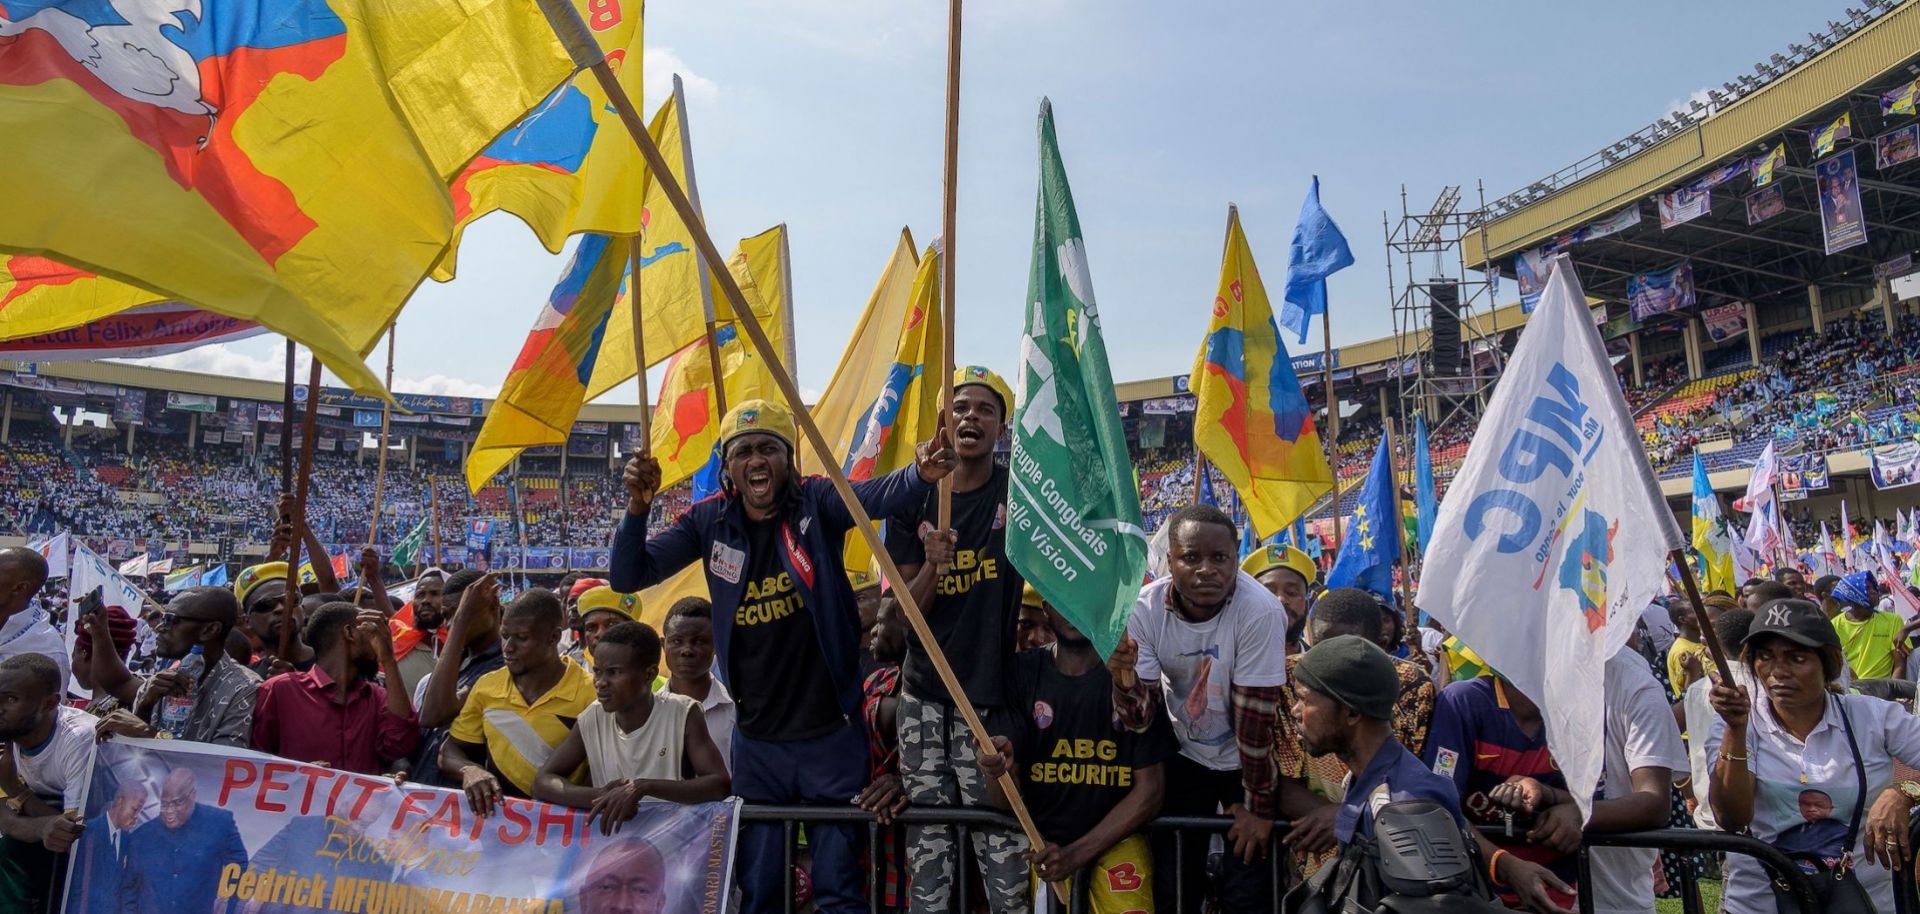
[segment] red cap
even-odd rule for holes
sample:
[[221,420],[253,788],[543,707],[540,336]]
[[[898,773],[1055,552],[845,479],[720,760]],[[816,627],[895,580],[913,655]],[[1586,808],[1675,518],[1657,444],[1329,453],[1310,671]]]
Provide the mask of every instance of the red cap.
[[[124,659],[132,648],[136,638],[136,623],[125,611],[116,606],[106,607],[110,636],[117,654]],[[82,624],[76,633],[76,645],[91,651],[91,635],[88,627]]]
[[573,584],[568,594],[569,598],[577,598],[592,588],[600,586],[607,586],[607,581],[603,579],[591,578],[581,578]]

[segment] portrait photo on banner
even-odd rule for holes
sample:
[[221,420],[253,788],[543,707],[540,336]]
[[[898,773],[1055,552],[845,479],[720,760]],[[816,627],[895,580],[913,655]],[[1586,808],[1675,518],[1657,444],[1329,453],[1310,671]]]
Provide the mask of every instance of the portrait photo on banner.
[[1920,123],[1911,123],[1879,135],[1874,139],[1875,148],[1876,168],[1883,170],[1912,160],[1920,156]]
[[1826,253],[1830,255],[1866,243],[1867,239],[1866,226],[1860,192],[1854,151],[1850,149],[1815,163],[1814,167]]
[[[153,912],[266,911],[509,910],[549,914],[720,914],[726,907],[737,832],[738,800],[700,804],[641,802],[636,815],[607,837],[585,812],[522,799],[507,799],[493,815],[476,819],[460,791],[411,785],[208,744],[114,739],[99,745],[81,812],[88,828],[72,853],[65,909],[69,914],[149,914]],[[131,844],[126,863],[116,859],[108,824]]]
[[1786,205],[1783,185],[1773,184],[1759,188],[1745,197],[1748,226],[1756,225],[1786,211]]

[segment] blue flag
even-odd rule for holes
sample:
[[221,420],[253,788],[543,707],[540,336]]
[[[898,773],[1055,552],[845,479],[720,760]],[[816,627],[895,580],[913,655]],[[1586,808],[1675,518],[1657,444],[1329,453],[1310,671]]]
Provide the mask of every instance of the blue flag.
[[225,564],[217,564],[202,575],[201,586],[229,586],[229,573]]
[[1354,510],[1348,521],[1336,561],[1327,578],[1328,588],[1357,587],[1387,598],[1393,598],[1392,568],[1398,560],[1399,546],[1395,525],[1400,523],[1391,459],[1390,442],[1383,436]]
[[1326,278],[1355,262],[1344,236],[1320,203],[1318,179],[1316,175],[1299,218],[1291,245],[1280,325],[1298,334],[1298,342],[1305,343],[1311,318],[1327,311]]
[[708,461],[692,477],[692,500],[696,502],[721,493],[723,488],[721,476],[721,444],[716,440]]
[[1199,504],[1218,507],[1218,501],[1211,480],[1211,475],[1204,462],[1196,461],[1196,470],[1199,480],[1197,500]]
[[1428,431],[1423,415],[1416,414],[1414,448],[1418,542],[1423,553],[1431,542],[1438,506]]

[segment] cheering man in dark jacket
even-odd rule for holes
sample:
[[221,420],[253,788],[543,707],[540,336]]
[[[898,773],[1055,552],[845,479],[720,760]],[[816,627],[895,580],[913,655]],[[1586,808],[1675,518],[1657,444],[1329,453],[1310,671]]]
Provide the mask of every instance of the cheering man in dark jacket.
[[[614,538],[610,585],[618,592],[635,592],[666,579],[691,562],[702,561],[713,604],[717,670],[739,706],[732,762],[734,793],[749,802],[848,804],[865,784],[866,744],[861,718],[857,605],[843,569],[842,543],[855,522],[827,479],[797,477],[793,416],[780,404],[752,399],[734,406],[720,423],[723,493],[697,503],[651,540],[645,525],[661,476],[657,461],[645,454],[630,459],[624,474],[630,504]],[[815,897],[823,912],[852,914],[865,908],[857,830],[851,826],[808,823]],[[916,505],[956,461],[942,437],[920,445],[914,466],[853,487],[870,516],[887,517]],[[782,830],[776,825],[750,825],[742,830],[740,845],[743,911],[754,914],[782,909]]]

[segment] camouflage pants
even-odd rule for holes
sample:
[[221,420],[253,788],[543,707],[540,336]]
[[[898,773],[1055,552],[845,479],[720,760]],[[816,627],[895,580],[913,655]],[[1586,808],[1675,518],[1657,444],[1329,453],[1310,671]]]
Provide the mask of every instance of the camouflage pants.
[[[977,750],[972,734],[959,712],[940,703],[923,701],[903,692],[898,711],[901,778],[910,801],[917,806],[987,807],[987,783],[975,763]],[[945,914],[954,908],[956,860],[960,859],[953,827],[919,826],[907,828],[907,848],[910,877],[910,910],[916,914]],[[1016,831],[997,829],[970,830],[973,853],[980,863],[987,898],[994,914],[1028,914],[1031,908],[1025,838]]]

